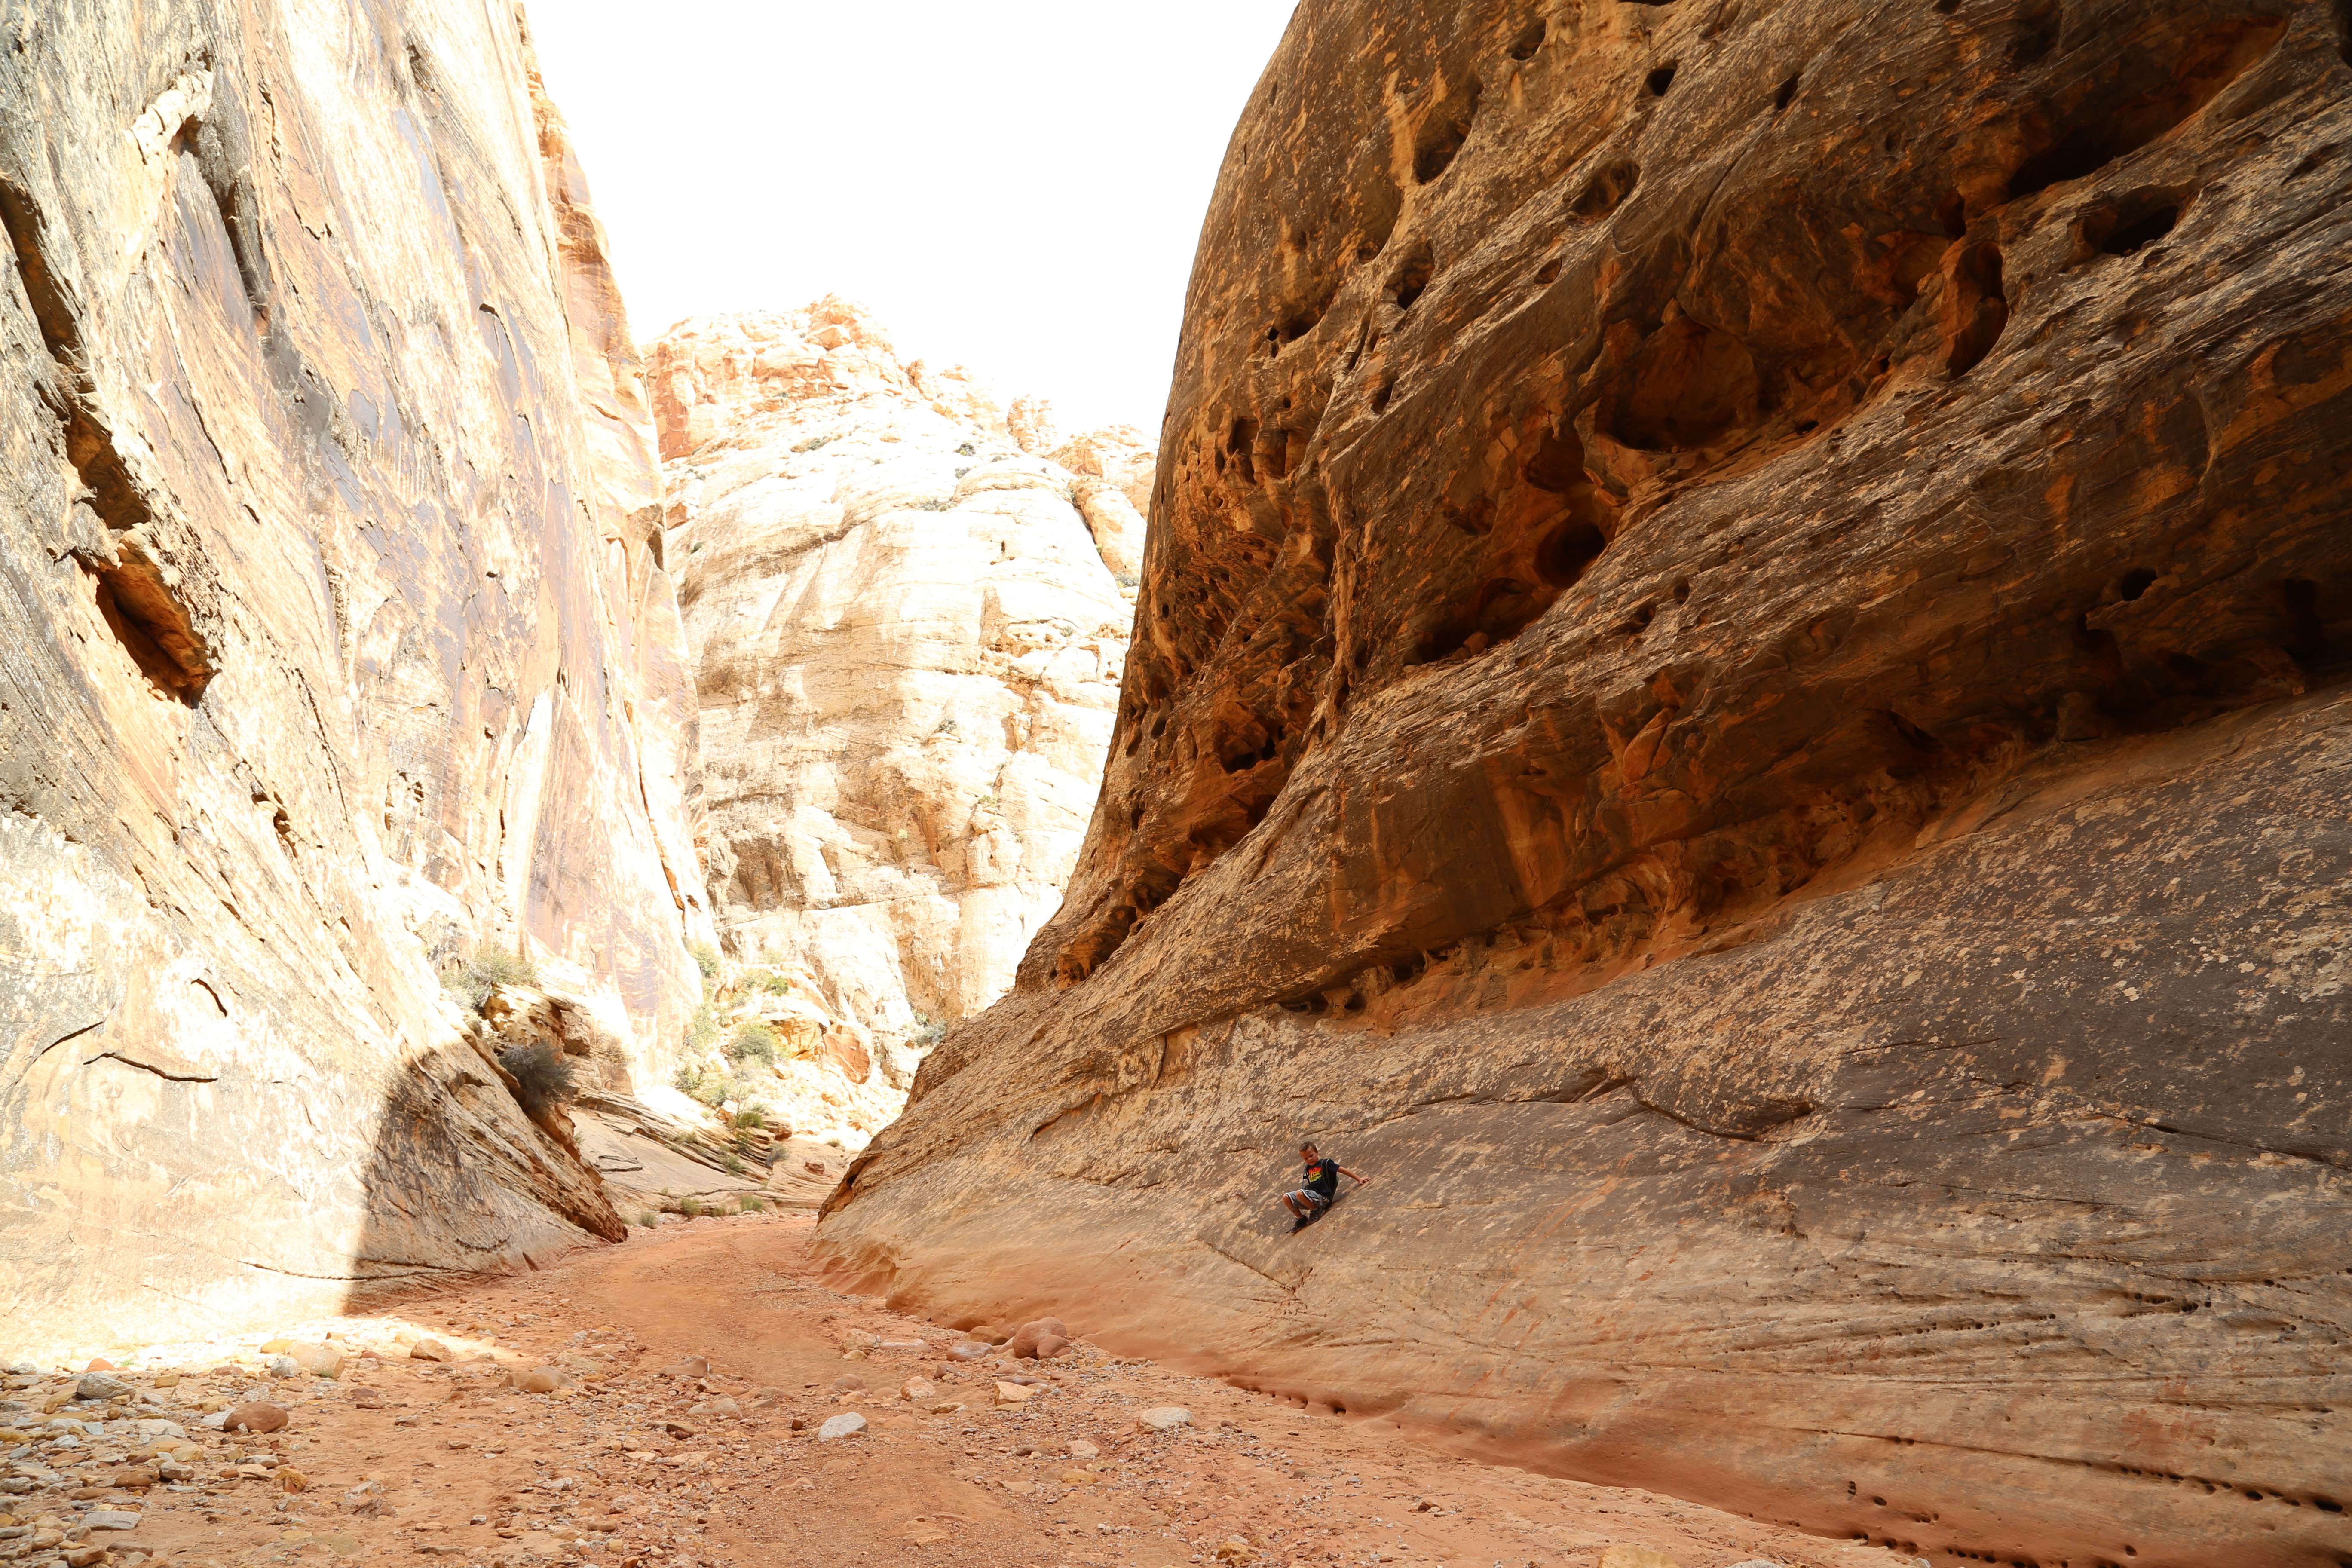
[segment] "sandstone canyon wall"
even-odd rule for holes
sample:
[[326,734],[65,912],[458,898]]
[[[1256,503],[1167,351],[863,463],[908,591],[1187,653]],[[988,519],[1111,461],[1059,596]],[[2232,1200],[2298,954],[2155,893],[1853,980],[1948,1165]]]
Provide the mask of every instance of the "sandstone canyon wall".
[[[1016,990],[932,1054],[906,1115],[855,1163],[819,1234],[840,1270],[932,1310],[1012,1321],[1037,1311],[1300,1398],[1453,1431],[1473,1450],[1721,1503],[1956,1564],[2337,1564],[2351,1561],[2352,1120],[2352,72],[2342,6],[2293,0],[1304,0],[1236,129],[1202,237],[1161,448],[1139,607],[1104,790],[1064,906],[1026,955]],[[1274,1204],[1303,1133],[1377,1180],[1297,1237]]]
[[0,395],[0,1311],[15,1345],[152,1336],[170,1324],[339,1307],[346,1293],[449,1270],[509,1267],[620,1225],[557,1117],[527,1120],[482,1035],[438,976],[479,948],[535,958],[548,984],[611,1024],[622,1069],[667,1075],[698,984],[686,941],[709,930],[682,792],[694,715],[680,626],[660,556],[657,474],[634,351],[575,159],[539,88],[521,15],[509,5],[319,7],[272,0],[13,7],[0,59],[0,330],[10,371]]
[[1022,953],[1057,904],[1094,807],[1126,646],[1141,536],[1151,452],[1132,431],[1099,431],[1054,447],[1049,411],[1034,399],[1004,406],[966,374],[902,362],[881,326],[859,306],[831,297],[800,311],[688,321],[653,345],[647,363],[670,501],[667,541],[698,677],[712,909],[731,958],[800,972],[888,1067],[926,1025],[972,1015],[1008,988]]

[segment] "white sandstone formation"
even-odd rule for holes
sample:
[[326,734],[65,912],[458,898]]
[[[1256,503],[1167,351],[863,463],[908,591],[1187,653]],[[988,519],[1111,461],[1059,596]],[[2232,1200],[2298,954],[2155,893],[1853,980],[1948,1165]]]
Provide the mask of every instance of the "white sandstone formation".
[[1096,798],[1126,649],[1152,454],[1133,430],[1095,432],[1038,455],[1053,438],[1050,407],[1024,398],[1007,412],[966,374],[901,362],[879,326],[861,308],[831,297],[799,312],[688,320],[652,347],[648,372],[667,475],[667,555],[677,579],[699,690],[711,902],[723,943],[734,961],[788,966],[812,979],[830,1012],[875,1036],[881,1071],[902,1039],[975,1012],[1006,990],[1031,936],[1057,906]]

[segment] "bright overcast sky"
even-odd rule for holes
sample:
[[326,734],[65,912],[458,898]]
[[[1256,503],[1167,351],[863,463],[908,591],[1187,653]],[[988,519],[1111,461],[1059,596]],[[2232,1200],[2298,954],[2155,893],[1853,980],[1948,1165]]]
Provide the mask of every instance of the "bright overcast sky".
[[902,4],[751,0],[529,0],[545,78],[581,152],[639,340],[689,314],[793,307],[837,291],[875,309],[904,357],[968,365],[1007,393],[1049,396],[1066,430],[1127,422],[1157,433],[1198,228],[1232,128],[1292,11],[1294,0],[1194,0],[1177,10],[1100,0],[902,0]]

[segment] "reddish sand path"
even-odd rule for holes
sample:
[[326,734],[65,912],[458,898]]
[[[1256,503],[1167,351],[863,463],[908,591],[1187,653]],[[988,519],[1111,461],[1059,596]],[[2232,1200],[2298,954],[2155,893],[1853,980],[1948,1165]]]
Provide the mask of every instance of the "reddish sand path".
[[[824,1287],[805,1254],[809,1218],[769,1215],[699,1221],[575,1256],[552,1270],[418,1300],[399,1313],[310,1329],[385,1354],[353,1360],[338,1381],[297,1378],[267,1386],[293,1414],[288,1429],[261,1438],[197,1434],[205,1452],[170,1485],[138,1492],[103,1487],[103,1465],[58,1469],[36,1498],[7,1500],[21,1515],[73,1522],[73,1509],[144,1506],[139,1528],[112,1541],[112,1568],[204,1568],[283,1562],[402,1563],[420,1555],[486,1568],[785,1568],[786,1564],[914,1562],[976,1568],[1147,1568],[1403,1563],[1409,1568],[1908,1568],[1915,1561],[1866,1546],[1819,1540],[1654,1494],[1583,1485],[1470,1461],[1378,1420],[1328,1416],[1080,1344],[1043,1370],[1003,1358],[966,1365],[947,1352],[962,1336]],[[215,1376],[130,1373],[193,1425],[205,1397],[236,1399],[256,1373],[225,1367]],[[398,1329],[442,1335],[454,1360],[412,1361],[387,1342]],[[518,1374],[548,1364],[569,1367],[577,1384],[552,1394],[527,1393]],[[1191,1415],[1174,1432],[1144,1431],[1139,1413],[1174,1405]],[[854,1411],[869,1423],[859,1436],[821,1441],[820,1423]],[[1035,1376],[1036,1393],[1008,1405],[999,1378]],[[898,1394],[919,1373],[936,1385],[917,1405]],[[254,1352],[214,1349],[205,1358],[253,1362]],[[865,1391],[835,1392],[845,1375],[863,1379]]]

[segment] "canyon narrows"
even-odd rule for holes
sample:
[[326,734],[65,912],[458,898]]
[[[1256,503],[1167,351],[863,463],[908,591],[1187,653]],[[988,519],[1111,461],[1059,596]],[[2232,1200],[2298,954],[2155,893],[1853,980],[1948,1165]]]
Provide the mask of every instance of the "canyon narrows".
[[557,1120],[529,1117],[488,1039],[440,978],[475,954],[532,954],[623,1071],[666,1079],[701,985],[688,942],[710,935],[683,791],[695,714],[681,626],[660,560],[658,469],[634,348],[563,123],[542,96],[519,12],[397,6],[330,15],[270,0],[15,8],[0,58],[0,209],[9,249],[0,319],[11,374],[0,389],[0,1307],[14,1345],[167,1337],[188,1323],[337,1309],[369,1287],[510,1267],[624,1228]]
[[792,972],[887,1061],[1005,993],[1024,949],[1060,900],[1098,790],[1127,645],[1152,451],[1135,432],[1113,428],[1056,443],[1044,404],[1025,397],[1004,406],[967,372],[904,362],[870,312],[830,297],[800,311],[687,321],[651,345],[647,367],[667,482],[667,546],[697,673],[713,918],[731,955]]
[[[1453,1432],[1475,1452],[1683,1495],[1955,1563],[2337,1564],[2352,1560],[2347,1126],[2352,859],[2352,68],[2342,7],[2283,0],[1448,4],[1305,0],[1237,127],[1202,237],[1161,447],[1138,615],[1102,795],[1064,906],[1025,957],[1015,991],[932,1053],[907,1112],[852,1168],[817,1237],[841,1275],[954,1321],[1063,1312],[1084,1331],[1323,1405]],[[1304,1134],[1377,1181],[1298,1236],[1273,1203]]]

